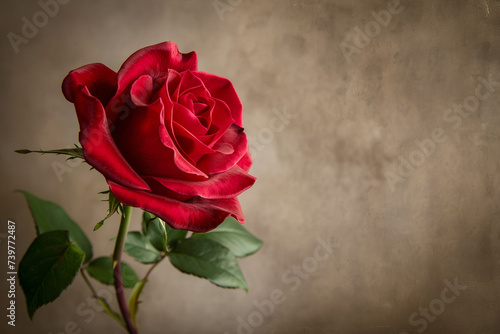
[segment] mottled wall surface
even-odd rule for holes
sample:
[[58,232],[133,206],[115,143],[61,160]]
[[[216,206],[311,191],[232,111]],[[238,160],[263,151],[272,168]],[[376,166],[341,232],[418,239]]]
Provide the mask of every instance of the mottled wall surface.
[[[66,148],[77,142],[78,123],[72,106],[61,94],[60,83],[68,71],[87,63],[101,62],[116,70],[127,57],[138,48],[168,40],[175,41],[182,52],[198,51],[200,69],[232,79],[244,105],[244,120],[255,158],[252,172],[259,182],[240,198],[249,230],[266,241],[260,252],[240,262],[251,292],[220,289],[203,280],[181,274],[165,261],[152,275],[144,294],[138,321],[143,333],[239,333],[271,333],[345,333],[368,334],[421,333],[488,334],[500,331],[500,166],[500,0],[402,0],[399,6],[385,0],[367,1],[336,0],[239,1],[219,0],[219,13],[211,1],[69,1],[15,52],[6,35],[11,31],[21,36],[24,16],[30,21],[42,9],[36,1],[2,0],[0,81],[1,107],[1,260],[6,263],[5,235],[7,218],[17,222],[18,261],[36,234],[25,201],[14,189],[24,189],[61,204],[93,240],[95,255],[110,255],[118,222],[116,216],[96,233],[91,229],[103,216],[107,206],[96,193],[106,189],[103,177],[83,164],[62,175],[61,183],[53,169],[54,162],[64,163],[64,157],[14,155],[15,148]],[[38,310],[32,322],[27,319],[22,291],[18,288],[16,329],[7,326],[3,301],[1,328],[9,333],[118,333],[120,329],[101,312],[94,317],[86,304],[89,292],[79,277],[59,300]],[[283,294],[271,312],[260,311],[258,306],[278,288]],[[133,229],[138,229],[139,210],[134,211]],[[142,276],[147,267],[133,264]],[[6,302],[6,284],[4,280],[1,299]],[[328,253],[317,247],[329,242]]]

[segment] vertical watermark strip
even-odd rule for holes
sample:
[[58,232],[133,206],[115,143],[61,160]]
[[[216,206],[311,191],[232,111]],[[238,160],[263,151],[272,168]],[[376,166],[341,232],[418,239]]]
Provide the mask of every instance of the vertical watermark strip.
[[15,326],[16,316],[16,284],[17,280],[16,261],[16,246],[15,248],[16,227],[15,222],[8,220],[7,230],[7,271],[8,293],[7,291],[8,304],[7,311],[8,325]]

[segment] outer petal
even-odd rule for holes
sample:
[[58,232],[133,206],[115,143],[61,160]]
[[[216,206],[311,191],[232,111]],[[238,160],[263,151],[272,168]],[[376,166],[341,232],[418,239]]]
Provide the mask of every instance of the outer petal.
[[105,115],[103,106],[97,98],[91,96],[87,88],[83,87],[81,91],[74,94],[74,100],[76,111],[80,125],[79,140],[83,147],[85,160],[92,166],[102,173],[107,180],[111,180],[133,189],[142,189],[149,190],[149,186],[145,182],[131,167],[121,154],[113,140],[110,133]]
[[236,125],[242,127],[242,105],[240,100],[236,92],[232,83],[228,79],[204,72],[197,71],[192,73],[202,80],[205,86],[210,93],[212,97],[224,101],[228,106],[231,111],[232,116]]
[[237,196],[252,186],[255,182],[256,178],[250,175],[238,166],[236,166],[225,172],[211,175],[209,179],[201,181],[189,181],[167,178],[160,178],[156,177],[155,179],[167,188],[181,195],[196,196],[200,196],[207,199],[232,198]]
[[75,98],[75,94],[81,90],[81,87],[86,87],[92,96],[96,97],[104,107],[106,105],[116,92],[117,86],[117,73],[100,63],[93,63],[74,70],[70,71],[63,81],[62,86],[62,90],[65,97],[69,102],[74,102]]
[[249,151],[248,149],[246,153],[237,164],[240,167],[246,172],[248,172],[253,162]]
[[197,56],[194,51],[184,54],[179,52],[177,45],[173,42],[165,42],[138,50],[125,61],[118,72],[118,86],[117,97],[138,78],[143,75],[149,75],[154,79],[167,75],[169,68],[178,72],[182,72],[188,70],[197,70]]
[[154,214],[164,220],[167,224],[173,228],[193,231],[194,232],[206,232],[213,229],[223,222],[226,217],[230,215],[239,221],[244,223],[244,219],[239,202],[236,198],[211,200],[207,199],[198,198],[183,202],[175,200],[145,191],[132,190],[117,184],[111,181],[108,181],[111,191],[118,200],[124,204],[130,206],[139,207],[146,211]]
[[140,77],[132,84],[130,92],[131,101],[137,106],[147,106],[151,104],[149,100],[151,99],[151,95],[153,91],[153,82],[152,78],[148,75],[144,75]]

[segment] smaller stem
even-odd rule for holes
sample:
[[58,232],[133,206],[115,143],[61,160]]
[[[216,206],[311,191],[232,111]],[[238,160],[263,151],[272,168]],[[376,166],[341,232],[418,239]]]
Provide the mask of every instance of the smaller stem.
[[168,257],[165,255],[163,255],[160,260],[155,263],[150,267],[142,280],[142,281],[146,281],[153,270],[165,257]]
[[81,274],[84,280],[84,281],[88,287],[91,291],[92,295],[95,299],[99,299],[100,298],[97,294],[95,290],[85,273],[83,268],[81,268],[80,271]]
[[124,205],[118,233],[113,254],[113,272],[114,282],[117,298],[121,313],[127,329],[130,334],[137,334],[137,327],[133,324],[127,304],[124,291],[121,268],[121,259],[126,236],[129,228],[132,210],[132,207]]
[[81,267],[80,272],[86,284],[91,291],[92,295],[92,297],[98,301],[104,309],[108,315],[109,315],[118,322],[121,326],[125,327],[125,323],[124,322],[121,318],[119,314],[118,314],[114,311],[112,309],[109,305],[106,300],[98,296],[95,290],[87,276],[83,268],[82,269]]

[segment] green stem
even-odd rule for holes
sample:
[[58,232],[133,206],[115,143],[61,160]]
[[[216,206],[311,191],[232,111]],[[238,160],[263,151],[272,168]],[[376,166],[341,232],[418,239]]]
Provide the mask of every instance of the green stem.
[[109,315],[118,322],[121,326],[125,327],[125,323],[124,322],[118,313],[115,312],[109,305],[106,300],[98,296],[95,290],[90,281],[85,273],[84,269],[82,268],[80,272],[84,280],[84,281],[90,290],[92,294],[92,297],[98,301],[101,305],[107,314]]
[[97,299],[99,298],[95,290],[88,279],[84,272],[84,269],[82,268],[81,267],[80,272],[81,274],[84,280],[84,281],[88,287],[91,291],[92,295],[95,299]]
[[121,259],[124,245],[131,219],[132,207],[124,205],[123,208],[122,216],[113,254],[113,270],[114,282],[117,298],[121,313],[127,329],[130,334],[138,334],[137,329],[132,320],[130,314],[125,297],[121,269]]

